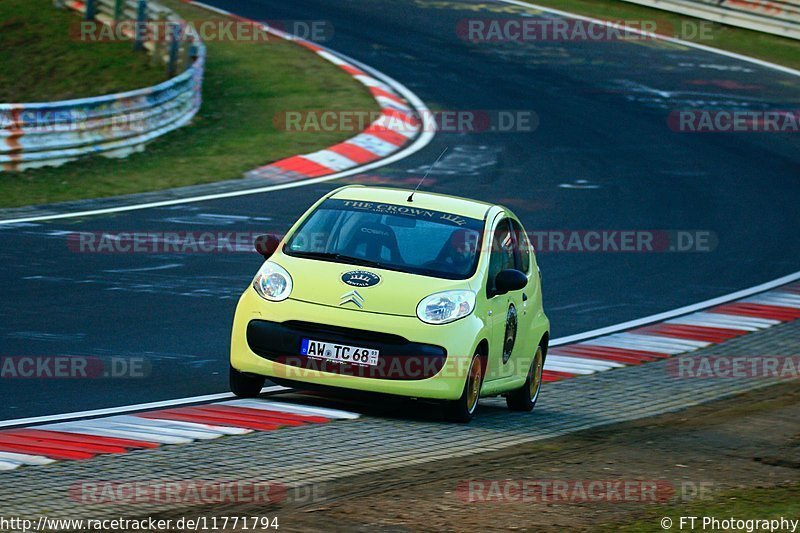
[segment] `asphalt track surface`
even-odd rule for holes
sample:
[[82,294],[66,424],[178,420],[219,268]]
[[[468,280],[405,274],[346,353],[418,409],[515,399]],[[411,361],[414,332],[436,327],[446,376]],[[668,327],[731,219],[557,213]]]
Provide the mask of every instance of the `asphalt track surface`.
[[[449,151],[424,188],[504,203],[516,211],[529,231],[575,229],[701,230],[713,232],[720,242],[712,253],[540,253],[546,302],[555,338],[626,321],[735,291],[800,270],[800,135],[759,133],[695,134],[671,131],[666,116],[675,109],[799,109],[800,77],[704,51],[662,42],[587,42],[467,43],[456,34],[457,23],[463,19],[518,16],[527,10],[495,2],[360,0],[217,0],[210,3],[246,17],[263,20],[325,20],[334,26],[335,34],[325,45],[378,69],[406,85],[433,108],[451,110],[534,110],[540,119],[535,132],[440,132],[426,149],[402,161],[350,181],[411,185],[446,146]],[[74,355],[145,358],[153,367],[149,378],[127,380],[1,380],[0,419],[28,417],[227,391],[228,341],[234,305],[260,263],[256,254],[80,254],[69,249],[65,233],[83,231],[284,231],[318,196],[340,185],[341,181],[264,194],[101,216],[0,227],[0,356]],[[585,179],[592,188],[563,187]]]

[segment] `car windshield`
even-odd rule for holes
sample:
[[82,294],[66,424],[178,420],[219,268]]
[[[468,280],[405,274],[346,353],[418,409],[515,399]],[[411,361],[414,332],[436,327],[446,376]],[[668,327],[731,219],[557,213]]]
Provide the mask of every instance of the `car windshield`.
[[465,279],[474,273],[477,263],[477,257],[484,221],[453,214],[406,205],[400,205],[350,200],[328,199],[317,208],[291,237],[283,251],[288,255],[380,268],[450,279]]

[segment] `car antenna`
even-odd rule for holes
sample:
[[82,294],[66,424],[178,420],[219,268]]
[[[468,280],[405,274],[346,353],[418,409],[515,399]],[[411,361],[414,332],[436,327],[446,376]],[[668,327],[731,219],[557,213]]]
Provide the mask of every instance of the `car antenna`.
[[445,147],[444,149],[438,157],[434,162],[428,169],[420,181],[412,192],[407,199],[408,202],[413,202],[413,197],[414,195],[427,177],[430,172],[440,160],[447,151],[449,147]]

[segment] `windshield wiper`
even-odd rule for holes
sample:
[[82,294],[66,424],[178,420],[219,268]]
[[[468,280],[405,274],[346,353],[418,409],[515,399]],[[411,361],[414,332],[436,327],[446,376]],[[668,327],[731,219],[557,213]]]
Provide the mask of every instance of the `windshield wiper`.
[[388,268],[379,262],[366,259],[349,256],[338,253],[324,252],[300,251],[293,251],[288,254],[303,258],[326,260],[376,268]]

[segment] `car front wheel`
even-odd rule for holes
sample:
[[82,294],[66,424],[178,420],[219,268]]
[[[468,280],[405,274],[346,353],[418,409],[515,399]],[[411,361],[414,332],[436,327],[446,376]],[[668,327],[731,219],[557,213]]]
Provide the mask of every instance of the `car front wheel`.
[[476,353],[472,358],[464,388],[461,397],[457,400],[447,402],[446,407],[446,418],[452,422],[466,423],[470,422],[474,415],[478,402],[483,379],[483,364],[479,353]]
[[258,396],[265,383],[265,378],[250,375],[240,372],[231,366],[229,374],[229,380],[230,388],[234,395],[241,398],[253,398]]
[[506,396],[507,405],[509,409],[517,411],[523,411],[527,412],[533,410],[539,395],[541,389],[544,361],[544,354],[543,347],[538,346],[525,382],[522,387],[513,391]]

